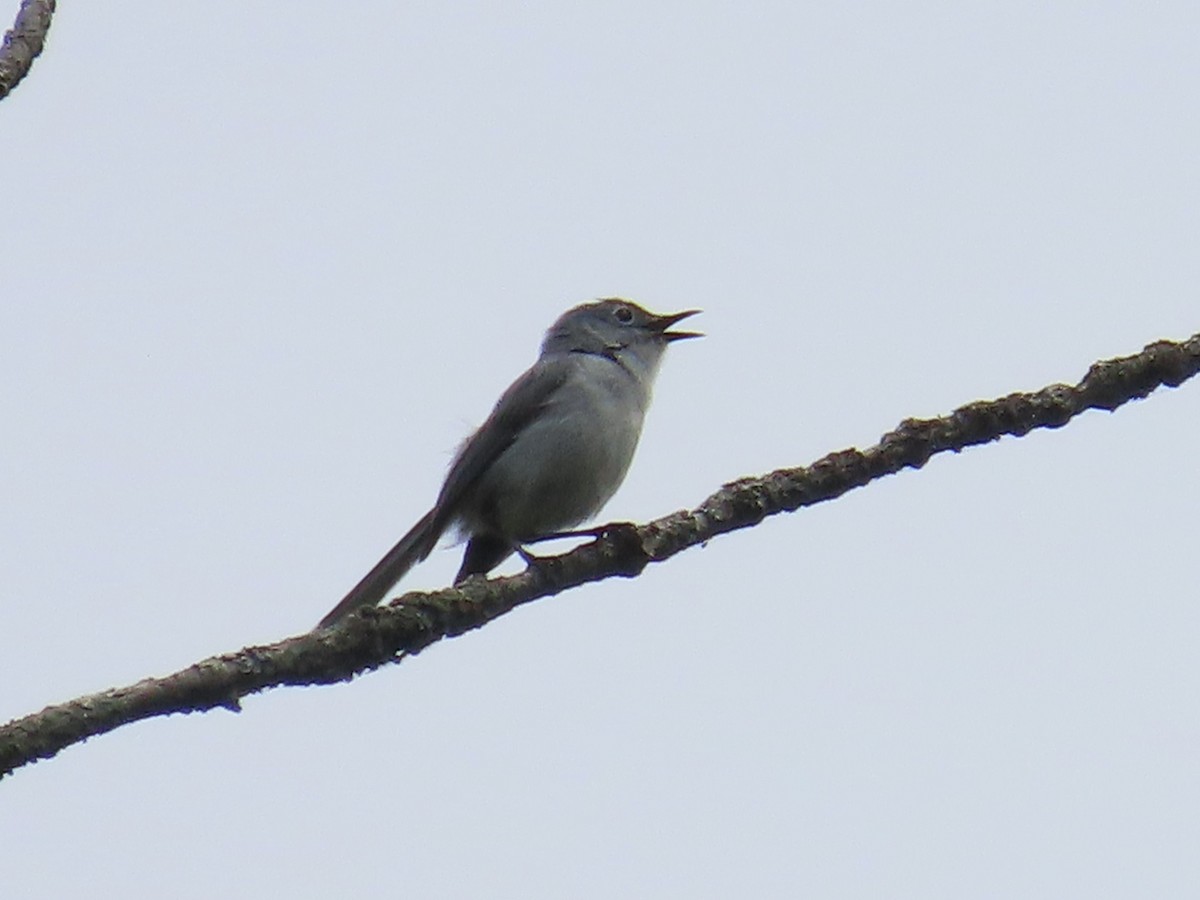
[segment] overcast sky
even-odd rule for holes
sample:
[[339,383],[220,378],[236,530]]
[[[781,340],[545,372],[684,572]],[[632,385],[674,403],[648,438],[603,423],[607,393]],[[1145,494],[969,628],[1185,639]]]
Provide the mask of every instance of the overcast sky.
[[[1200,331],[1200,8],[1194,3],[975,3],[209,3],[64,4],[33,72],[0,107],[6,248],[0,321],[1,539],[0,719],[308,629],[431,504],[453,449],[535,354],[542,332],[564,308],[597,296],[625,294],[660,312],[699,306],[705,339],[671,347],[633,471],[603,517],[641,521],[695,504],[726,481],[870,443],[904,418],[1082,376],[1091,362]],[[1200,613],[1195,562],[1200,383],[1120,409],[950,457],[683,554],[631,581],[611,580],[544,601],[349,685],[268,692],[232,713],[153,720],[100,737],[0,781],[0,853],[6,897],[212,898],[216,896],[1024,898],[1184,896],[1200,877]],[[406,588],[447,584],[461,551],[446,547],[410,576]]]

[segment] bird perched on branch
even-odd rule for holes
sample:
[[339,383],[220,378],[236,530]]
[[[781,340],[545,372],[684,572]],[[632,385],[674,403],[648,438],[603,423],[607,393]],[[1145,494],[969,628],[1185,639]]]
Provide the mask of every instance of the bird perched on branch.
[[626,299],[610,298],[576,306],[562,315],[545,334],[538,360],[505,391],[486,420],[460,447],[434,505],[321,621],[317,629],[327,628],[360,607],[378,604],[412,566],[426,558],[442,535],[452,526],[468,539],[455,584],[492,569],[525,544],[571,528],[596,515],[623,482],[639,439],[654,381],[666,347],[675,341],[702,336],[690,331],[670,331],[670,327],[700,310],[657,315]]

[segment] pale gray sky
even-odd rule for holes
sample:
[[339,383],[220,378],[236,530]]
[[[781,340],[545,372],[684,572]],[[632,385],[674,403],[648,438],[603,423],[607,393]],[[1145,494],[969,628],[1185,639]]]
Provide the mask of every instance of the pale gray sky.
[[[643,520],[698,502],[722,482],[872,442],[901,419],[1081,375],[1092,361],[1200,330],[1199,8],[1194,3],[266,4],[200,4],[64,4],[42,60],[0,109],[0,158],[8,226],[0,341],[3,488],[0,719],[308,628],[432,502],[452,449],[533,356],[543,329],[570,304],[618,292],[660,311],[701,306],[705,340],[672,347],[633,472],[604,517]],[[0,781],[0,847],[6,895],[24,898],[210,896],[1027,898],[1182,896],[1200,875],[1200,615],[1194,562],[1200,387],[1194,383],[1116,412],[961,454],[687,553],[633,581],[606,581],[536,605],[351,685],[252,697],[243,712],[159,720],[121,729]],[[439,587],[455,572],[460,552],[441,549],[405,585]]]

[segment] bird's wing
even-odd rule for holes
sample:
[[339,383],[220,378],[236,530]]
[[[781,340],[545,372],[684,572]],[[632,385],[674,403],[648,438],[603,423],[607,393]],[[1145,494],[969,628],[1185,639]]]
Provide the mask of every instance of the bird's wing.
[[462,498],[503,452],[509,448],[524,429],[541,414],[566,381],[570,368],[570,361],[561,355],[541,358],[508,388],[500,398],[487,419],[459,448],[434,508],[445,514],[447,525],[457,511]]
[[456,456],[435,505],[318,624],[317,629],[327,628],[358,608],[378,604],[411,567],[427,557],[440,537],[458,513],[461,500],[497,457],[507,449],[526,426],[538,416],[565,382],[569,369],[566,359],[559,357],[542,358],[514,382],[504,393],[483,425],[463,443]]

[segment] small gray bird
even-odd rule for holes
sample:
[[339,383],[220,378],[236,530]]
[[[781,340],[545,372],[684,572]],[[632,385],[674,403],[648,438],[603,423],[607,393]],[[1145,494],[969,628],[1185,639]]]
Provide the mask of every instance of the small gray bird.
[[485,422],[461,445],[433,507],[321,621],[316,629],[326,628],[358,608],[378,604],[412,566],[426,558],[445,531],[454,525],[469,540],[454,584],[492,569],[526,543],[571,528],[597,514],[622,483],[638,442],[657,370],[668,343],[702,335],[667,329],[699,309],[658,316],[627,300],[614,298],[578,305],[562,315],[546,333],[537,361],[505,391]]

